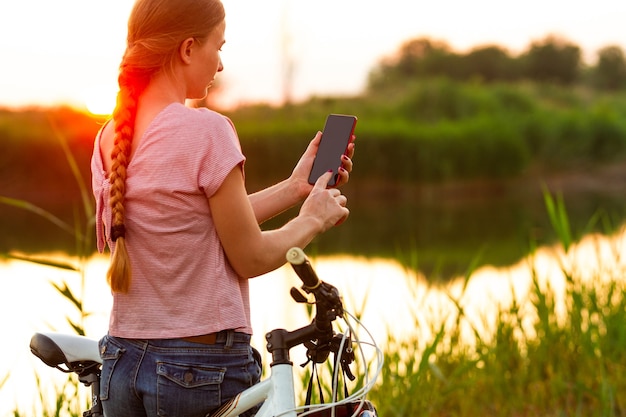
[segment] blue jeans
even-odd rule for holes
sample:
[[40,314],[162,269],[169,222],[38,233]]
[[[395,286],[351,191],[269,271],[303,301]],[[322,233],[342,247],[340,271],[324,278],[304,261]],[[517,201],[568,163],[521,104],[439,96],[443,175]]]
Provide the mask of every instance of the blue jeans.
[[[189,342],[179,339],[139,340],[118,338],[107,335],[98,342],[103,362],[100,393],[105,417],[157,417],[205,417],[225,402],[247,388],[259,382],[261,373],[260,355],[250,344],[250,335],[229,331],[219,332],[215,345],[209,345]],[[242,415],[253,416],[259,408],[255,408]]]

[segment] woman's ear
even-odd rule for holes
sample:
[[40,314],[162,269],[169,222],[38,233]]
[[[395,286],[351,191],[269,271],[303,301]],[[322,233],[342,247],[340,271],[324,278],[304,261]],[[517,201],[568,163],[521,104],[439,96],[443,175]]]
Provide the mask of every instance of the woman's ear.
[[187,38],[180,44],[179,49],[179,54],[180,58],[183,63],[187,64],[191,63],[191,58],[193,47],[195,42],[195,38]]

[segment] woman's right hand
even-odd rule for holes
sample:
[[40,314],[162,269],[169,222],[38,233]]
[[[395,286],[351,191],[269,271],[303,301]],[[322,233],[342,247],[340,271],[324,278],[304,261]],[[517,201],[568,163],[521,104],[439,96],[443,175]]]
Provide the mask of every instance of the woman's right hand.
[[337,189],[326,189],[326,185],[333,172],[328,172],[319,178],[301,207],[299,215],[278,229],[262,231],[259,226],[256,217],[245,188],[241,166],[237,166],[229,173],[218,190],[208,200],[217,233],[230,264],[240,277],[249,278],[264,274],[279,267],[285,263],[285,254],[292,246],[305,247],[319,234],[342,222],[348,217],[349,211],[346,207],[347,198]]
[[345,221],[349,214],[349,210],[346,206],[347,202],[347,198],[338,188],[325,188],[333,173],[330,171],[319,177],[308,196],[305,200],[300,210],[300,215],[316,218],[320,222],[321,228],[320,233],[324,232],[334,226],[339,225]]

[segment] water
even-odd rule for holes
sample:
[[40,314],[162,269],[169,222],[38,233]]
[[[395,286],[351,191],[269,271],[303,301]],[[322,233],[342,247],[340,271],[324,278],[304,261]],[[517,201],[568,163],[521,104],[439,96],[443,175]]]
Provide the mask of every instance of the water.
[[[514,265],[500,268],[485,266],[475,271],[464,289],[462,276],[440,285],[428,284],[424,276],[407,270],[395,261],[376,258],[342,257],[320,257],[313,260],[319,276],[339,288],[349,311],[358,314],[382,348],[389,334],[402,338],[420,332],[420,340],[430,340],[429,328],[437,327],[431,325],[453,319],[457,310],[451,299],[462,305],[473,324],[489,328],[494,309],[507,306],[515,298],[522,303],[530,287],[533,267],[543,285],[550,285],[557,293],[563,289],[564,281],[562,269],[575,270],[583,279],[594,280],[603,277],[623,276],[626,264],[620,255],[626,246],[626,233],[621,232],[611,237],[590,234],[565,255],[559,246],[541,248],[531,260],[527,258]],[[28,347],[33,332],[53,330],[72,333],[66,317],[78,320],[73,306],[50,285],[66,282],[80,296],[81,281],[80,274],[20,261],[0,262],[0,307],[3,347],[0,359],[0,380],[9,373],[9,378],[0,391],[0,416],[11,415],[16,406],[28,415],[33,414],[33,405],[39,393],[35,381],[35,374],[40,376],[44,389],[54,391],[51,387],[66,380],[65,375],[45,365],[30,353]],[[288,293],[290,287],[299,284],[296,276],[288,266],[251,281],[254,338],[252,343],[263,352],[265,332],[273,328],[294,328],[308,323],[306,309],[290,300]],[[84,324],[89,337],[98,338],[106,332],[108,311],[111,305],[111,297],[104,278],[108,258],[98,255],[90,259],[86,267],[83,299],[85,308],[90,314]],[[304,358],[293,355],[294,363],[304,362]]]
[[[546,185],[552,194],[563,196],[572,231],[587,231],[590,220],[599,213],[605,215],[602,221],[595,224],[595,230],[605,231],[617,227],[626,221],[626,166],[609,166],[604,173],[585,172],[557,178],[525,178],[494,180],[473,180],[436,184],[399,185],[392,182],[377,184],[355,181],[348,184],[344,190],[349,199],[350,217],[345,223],[317,237],[310,248],[312,253],[324,255],[341,253],[356,256],[379,257],[402,259],[414,252],[418,254],[419,268],[431,277],[434,270],[444,279],[463,272],[479,253],[481,265],[507,266],[525,257],[531,244],[545,244],[555,241],[556,237],[546,211],[542,186]],[[0,204],[0,253],[16,250],[28,253],[57,251],[72,252],[76,246],[75,234],[63,232],[49,221],[23,209]],[[47,210],[70,224],[79,220],[80,196],[67,191],[35,193],[24,187],[24,195],[3,190],[0,194],[8,193],[11,197],[22,198]],[[267,229],[281,226],[297,214],[297,207],[263,224]],[[56,198],[51,201],[45,198],[51,194]],[[47,187],[36,186],[32,190],[39,190]]]
[[[37,371],[46,387],[54,382],[61,384],[67,378],[60,372],[48,367],[32,355],[28,349],[30,338],[34,332],[51,330],[74,333],[66,318],[78,321],[79,317],[73,305],[55,290],[51,283],[61,285],[65,282],[80,297],[81,277],[79,273],[52,268],[21,261],[0,262],[0,272],[2,289],[0,297],[0,313],[3,318],[0,329],[5,342],[0,360],[0,378],[9,373],[9,379],[0,392],[0,416],[9,415],[17,407],[30,415],[34,399],[38,394],[34,376]],[[337,286],[344,295],[346,304],[352,312],[367,311],[363,318],[377,340],[382,341],[386,338],[386,327],[381,319],[385,317],[409,317],[410,294],[403,290],[394,295],[394,289],[404,286],[406,274],[398,265],[388,261],[346,258],[326,258],[315,260],[319,275]],[[253,279],[251,283],[254,337],[253,344],[263,352],[265,332],[274,328],[295,328],[309,323],[305,307],[297,305],[288,297],[290,287],[299,285],[299,279],[289,267],[284,267],[272,273]],[[85,273],[85,289],[83,297],[85,309],[90,313],[84,324],[88,337],[99,338],[106,332],[111,296],[104,278],[108,264],[106,257],[98,255],[89,260]],[[375,302],[384,301],[394,308],[377,318],[370,304],[375,301],[373,294],[377,294]],[[296,363],[305,362],[305,356],[293,357]],[[74,260],[53,254],[52,257],[69,262]],[[363,300],[367,298],[367,305],[362,307]]]

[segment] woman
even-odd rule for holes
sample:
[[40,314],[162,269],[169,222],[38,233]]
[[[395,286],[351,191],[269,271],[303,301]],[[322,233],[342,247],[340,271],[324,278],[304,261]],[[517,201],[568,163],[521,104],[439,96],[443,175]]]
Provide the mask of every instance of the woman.
[[[213,111],[184,107],[185,100],[203,98],[217,73],[223,69],[219,51],[224,43],[225,15],[220,0],[138,0],[129,17],[127,47],[120,66],[118,102],[111,122],[106,124],[96,138],[92,161],[93,189],[97,204],[96,225],[99,251],[107,244],[113,253],[108,278],[114,296],[108,335],[99,342],[103,361],[101,397],[107,417],[142,416],[203,416],[260,379],[260,356],[250,345],[251,332],[248,279],[276,269],[285,262],[285,252],[292,246],[305,247],[315,236],[344,221],[349,214],[345,197],[336,188],[326,189],[331,173],[324,174],[313,187],[306,181],[322,134],[318,132],[287,180],[248,197],[244,182],[244,158],[233,126],[227,118]],[[258,224],[303,201],[299,215],[279,229],[263,232]],[[339,184],[347,183],[353,162],[345,156],[339,175]],[[354,145],[350,143],[348,154],[353,155]]]

